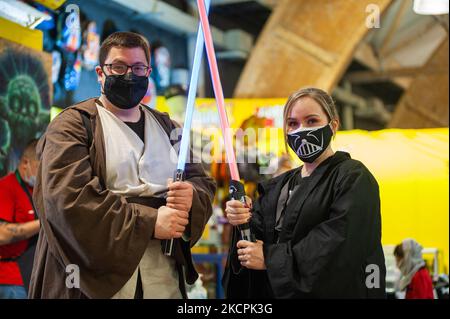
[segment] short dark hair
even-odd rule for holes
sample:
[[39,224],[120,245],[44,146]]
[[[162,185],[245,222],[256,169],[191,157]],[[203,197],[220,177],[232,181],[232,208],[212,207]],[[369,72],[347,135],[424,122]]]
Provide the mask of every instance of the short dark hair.
[[22,154],[22,159],[27,158],[25,159],[33,160],[37,160],[36,149],[38,141],[37,139],[31,139],[33,140],[29,141],[27,145],[26,145]]
[[99,62],[101,66],[103,66],[109,52],[112,47],[117,47],[134,48],[139,47],[143,49],[146,57],[147,62],[150,64],[150,47],[149,43],[146,38],[139,34],[131,32],[114,32],[105,39],[102,44],[100,48],[99,57]]

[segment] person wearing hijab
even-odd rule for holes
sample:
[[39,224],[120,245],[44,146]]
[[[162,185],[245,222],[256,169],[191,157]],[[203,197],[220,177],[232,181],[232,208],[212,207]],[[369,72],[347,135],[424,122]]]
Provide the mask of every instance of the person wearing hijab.
[[398,283],[398,289],[401,291],[406,291],[405,299],[434,299],[433,288],[431,277],[426,267],[425,262],[422,257],[422,246],[413,239],[405,239],[402,243],[396,246],[394,250],[394,255],[396,259],[396,263],[401,272],[401,277]]

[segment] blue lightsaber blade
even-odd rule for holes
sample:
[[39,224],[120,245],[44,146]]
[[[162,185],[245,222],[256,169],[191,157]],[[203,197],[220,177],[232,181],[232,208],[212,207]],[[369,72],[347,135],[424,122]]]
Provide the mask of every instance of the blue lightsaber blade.
[[[180,181],[184,180],[184,173],[186,161],[188,155],[190,140],[190,134],[191,128],[197,89],[199,73],[200,69],[204,45],[204,38],[201,23],[199,24],[196,41],[195,51],[188,93],[184,125],[183,127],[178,159],[177,168],[174,174],[173,181]],[[174,239],[170,240],[166,240],[162,241],[164,254],[168,256],[173,256],[173,247]],[[206,0],[205,3],[207,14],[209,10],[211,0]]]

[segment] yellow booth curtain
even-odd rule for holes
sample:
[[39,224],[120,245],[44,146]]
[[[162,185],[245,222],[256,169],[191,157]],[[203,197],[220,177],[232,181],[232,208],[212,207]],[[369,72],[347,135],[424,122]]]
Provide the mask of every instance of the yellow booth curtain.
[[352,157],[359,160],[365,164],[377,179],[380,189],[382,220],[382,242],[386,245],[396,245],[406,238],[415,238],[424,248],[437,248],[439,252],[439,272],[448,273],[449,256],[449,128],[432,129],[408,130],[391,129],[371,132],[357,130],[340,132],[337,136],[334,143],[335,149],[348,151]]

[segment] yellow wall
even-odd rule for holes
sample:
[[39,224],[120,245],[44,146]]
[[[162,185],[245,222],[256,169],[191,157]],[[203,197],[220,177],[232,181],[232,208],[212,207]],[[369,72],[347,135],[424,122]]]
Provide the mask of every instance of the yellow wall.
[[66,2],[66,0],[34,0],[34,1],[43,5],[50,9],[55,10],[59,8],[60,6]]
[[404,130],[393,129],[371,132],[357,131],[340,132],[334,143],[336,149],[348,150],[354,158],[362,161],[376,177],[380,187],[382,218],[382,238],[383,244],[397,244],[406,238],[414,238],[425,247],[436,248],[440,249],[440,271],[448,273],[449,257],[449,156],[449,131],[447,127],[440,129]]
[[42,52],[43,46],[43,35],[42,31],[38,30],[32,30],[10,21],[2,18],[0,18],[0,37],[8,40],[28,47]]

